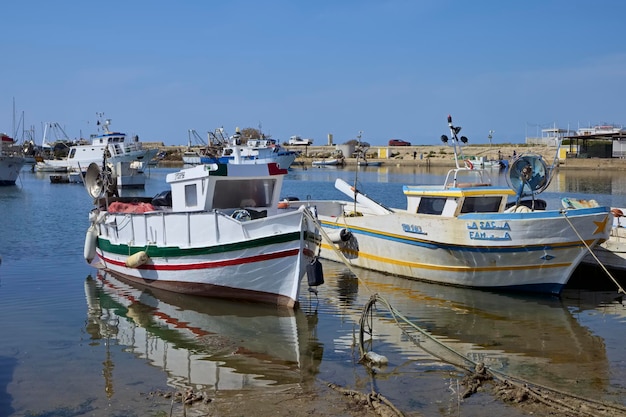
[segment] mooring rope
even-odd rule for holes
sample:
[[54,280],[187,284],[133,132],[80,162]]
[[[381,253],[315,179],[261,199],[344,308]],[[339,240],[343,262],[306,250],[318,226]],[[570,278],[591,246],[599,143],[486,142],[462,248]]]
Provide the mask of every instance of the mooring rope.
[[[373,365],[366,360],[364,336],[366,326],[371,330],[373,326],[373,320],[367,321],[367,317],[372,317],[371,311],[376,302],[380,302],[386,306],[396,324],[405,335],[416,345],[441,361],[457,367],[469,373],[471,378],[474,382],[468,382],[469,387],[463,394],[464,398],[473,394],[484,380],[496,380],[500,388],[498,395],[502,396],[502,391],[515,391],[516,400],[521,395],[566,414],[574,412],[578,416],[596,417],[601,416],[613,417],[617,415],[626,415],[626,408],[618,404],[604,402],[568,393],[495,370],[488,368],[484,364],[475,361],[442,342],[399,312],[383,297],[377,293],[373,293],[358,275],[350,262],[335,245],[323,229],[319,221],[314,215],[307,210],[303,212],[310,218],[325,240],[347,267],[371,295],[370,299],[364,307],[359,321],[360,331],[359,344],[360,362],[365,363],[369,368]],[[443,356],[427,349],[407,331],[403,324],[408,326],[460,360],[456,361],[447,359]],[[625,292],[617,282],[600,262],[565,214],[565,218],[592,255],[616,284],[621,292]],[[546,392],[562,396],[565,400],[560,400],[552,396],[548,398]],[[387,404],[399,415],[403,414],[386,399]],[[373,331],[367,333],[373,334]]]
[[[604,402],[572,394],[515,376],[510,375],[487,367],[482,363],[476,362],[442,342],[432,335],[414,323],[394,308],[385,298],[375,293],[364,307],[361,322],[369,315],[372,308],[377,301],[386,306],[395,322],[404,334],[423,350],[442,361],[462,369],[469,373],[472,379],[478,380],[478,384],[469,387],[462,396],[467,397],[475,392],[481,381],[494,379],[498,382],[501,388],[512,386],[517,390],[521,390],[532,399],[545,405],[556,408],[563,412],[575,412],[577,416],[585,416],[596,417],[600,415],[614,416],[615,414],[626,415],[626,408],[618,404]],[[449,360],[437,353],[427,349],[408,332],[401,324],[405,324],[459,359],[459,361]],[[566,402],[553,397],[547,397],[547,393],[557,394],[566,400],[570,401],[574,399],[581,403]],[[364,352],[364,346],[358,346]],[[473,369],[466,364],[473,364]]]

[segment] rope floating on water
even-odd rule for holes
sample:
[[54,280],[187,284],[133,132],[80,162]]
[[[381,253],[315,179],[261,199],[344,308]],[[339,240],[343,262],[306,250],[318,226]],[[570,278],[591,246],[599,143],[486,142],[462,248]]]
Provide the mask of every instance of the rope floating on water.
[[[462,381],[466,388],[461,397],[466,398],[477,392],[484,382],[491,381],[495,384],[494,391],[495,395],[503,401],[519,403],[531,401],[551,409],[551,412],[584,417],[609,417],[626,416],[626,408],[618,404],[611,404],[571,394],[517,377],[512,376],[486,367],[483,363],[476,362],[441,341],[411,321],[397,310],[383,297],[372,292],[357,274],[353,266],[329,238],[316,217],[306,212],[322,235],[346,266],[372,295],[364,307],[359,322],[360,327],[359,340],[359,351],[361,358],[360,362],[369,367],[376,365],[367,360],[364,338],[365,333],[373,335],[373,315],[372,311],[376,303],[380,303],[386,306],[396,324],[401,330],[414,344],[441,361],[462,369],[468,373],[467,377]],[[428,349],[410,333],[407,327],[421,335],[449,354],[451,358]],[[583,243],[613,281],[618,287],[620,292],[624,292],[620,285],[593,253],[590,248],[575,228],[565,213],[563,213],[568,222]],[[400,411],[393,407],[394,411],[401,415]]]

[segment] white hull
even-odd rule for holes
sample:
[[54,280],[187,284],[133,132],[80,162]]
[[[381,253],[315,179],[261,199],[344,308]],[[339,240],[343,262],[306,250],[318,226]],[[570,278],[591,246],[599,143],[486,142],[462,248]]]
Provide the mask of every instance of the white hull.
[[[297,155],[296,153],[285,153],[285,154],[269,157],[253,157],[255,156],[247,157],[242,157],[239,163],[246,164],[265,164],[275,162],[280,167],[284,169],[288,169],[296,159]],[[228,163],[234,163],[231,159]]]
[[[375,213],[374,208],[357,204],[356,209],[362,216],[350,216],[355,203],[347,201],[309,201],[310,205],[315,207],[326,234],[347,228],[352,234],[352,239],[334,245],[352,265],[404,277],[458,286],[515,290],[558,294],[588,251],[569,224],[568,219],[578,231],[585,231],[583,235],[588,244],[592,245],[607,235],[608,214],[606,208],[584,209],[568,213],[567,219],[558,211],[539,211],[527,213],[470,213],[453,218],[414,214],[397,209],[387,214]],[[336,261],[344,260],[325,240],[322,246],[321,257]]]
[[22,168],[25,164],[25,158],[18,156],[7,156],[0,154],[0,185],[11,185],[15,184],[20,172]]
[[312,162],[313,167],[314,166],[337,166],[344,165],[344,160],[340,159],[329,159],[325,160],[317,160]]
[[192,165],[196,165],[201,163],[201,156],[198,154],[193,153],[195,154],[183,154],[182,159],[183,163],[186,164]]
[[[197,158],[198,162],[192,162],[197,159],[194,157],[183,157],[183,162],[189,164],[212,163],[220,162],[221,163],[250,165],[261,165],[271,163],[276,163],[281,168],[288,169],[296,159],[297,155],[295,152],[284,153],[284,152],[280,154],[268,154],[271,156],[247,155],[242,154],[238,159],[234,156],[222,157],[218,158],[202,157]],[[262,152],[261,155],[267,155],[267,153]]]
[[[104,147],[76,146],[79,151],[83,148],[84,154],[79,157],[63,159],[48,160],[44,160],[36,163],[35,167],[35,171],[40,172],[58,172],[85,171],[91,163],[95,163],[101,165],[103,161]],[[136,161],[149,161],[158,153],[158,149],[142,149],[140,150],[128,152],[107,158],[107,162],[112,164],[121,163],[130,163]]]
[[91,163],[95,163],[101,167],[106,157],[106,162],[114,166],[119,163],[131,163],[135,161],[147,163],[157,155],[159,149],[150,149],[144,148],[137,136],[130,138],[124,133],[116,132],[112,132],[108,130],[110,119],[104,122],[104,132],[96,135],[92,135],[91,144],[84,144],[74,145],[70,147],[67,157],[62,159],[45,159],[37,162],[34,169],[39,172],[59,172],[86,171]]
[[[150,282],[151,286],[183,293],[218,297],[246,299],[293,306],[298,300],[300,282],[306,271],[306,266],[314,257],[314,244],[302,243],[304,214],[300,211],[274,217],[271,221],[261,219],[240,223],[228,216],[217,212],[184,215],[160,213],[146,214],[108,214],[99,225],[99,233],[97,254],[106,269],[141,283]],[[129,255],[145,250],[150,259],[148,263],[134,268],[125,265]]]

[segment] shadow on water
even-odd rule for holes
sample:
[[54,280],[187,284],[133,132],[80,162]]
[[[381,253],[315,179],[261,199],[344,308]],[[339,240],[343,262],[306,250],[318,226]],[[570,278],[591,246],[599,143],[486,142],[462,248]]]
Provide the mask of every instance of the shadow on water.
[[0,377],[0,415],[5,416],[11,415],[14,411],[11,405],[12,401],[12,396],[8,392],[8,386],[11,381],[12,383],[13,373],[17,363],[16,359],[12,357],[0,356]]

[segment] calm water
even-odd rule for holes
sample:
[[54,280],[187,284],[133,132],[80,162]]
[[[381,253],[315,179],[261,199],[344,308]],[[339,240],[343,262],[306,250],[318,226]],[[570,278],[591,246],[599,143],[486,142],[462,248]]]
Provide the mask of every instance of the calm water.
[[[393,323],[383,306],[379,306],[374,321],[373,349],[390,360],[373,378],[358,362],[358,323],[364,306],[374,292],[383,296],[401,313],[466,357],[484,362],[493,369],[576,394],[626,405],[626,307],[616,300],[617,293],[566,290],[560,299],[513,296],[420,283],[359,270],[356,278],[341,264],[324,262],[326,284],[321,287],[317,297],[303,289],[300,309],[290,314],[265,306],[223,301],[212,301],[132,287],[110,276],[101,275],[83,260],[83,244],[91,202],[82,185],[49,183],[48,176],[24,171],[18,186],[0,188],[0,386],[0,416],[51,416],[170,415],[169,403],[154,404],[146,398],[150,391],[191,387],[214,395],[231,390],[297,386],[310,388],[327,381],[364,392],[376,389],[403,411],[435,415],[483,416],[486,403],[493,414],[522,415],[519,411],[483,393],[460,402],[458,388],[464,372],[437,359],[427,343],[415,344]],[[600,204],[625,206],[626,186],[618,174],[607,172],[561,172],[542,197],[557,204],[561,194],[596,199]],[[401,185],[416,182],[441,183],[445,171],[384,167],[358,170],[358,187],[365,193],[389,206],[402,206]],[[318,168],[305,170],[294,169],[287,177],[283,195],[318,198],[344,198],[332,185],[337,177],[353,183],[356,171],[346,169]],[[152,196],[166,188],[165,175],[173,169],[152,168],[145,193]],[[495,182],[505,182],[504,177],[496,174]]]

